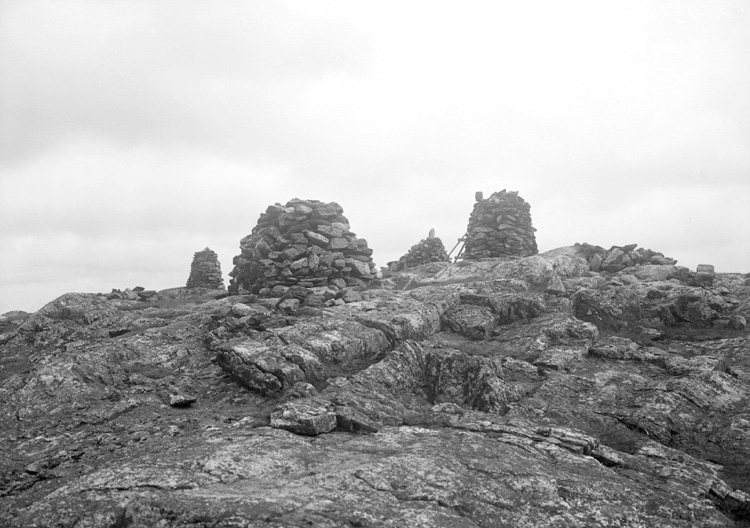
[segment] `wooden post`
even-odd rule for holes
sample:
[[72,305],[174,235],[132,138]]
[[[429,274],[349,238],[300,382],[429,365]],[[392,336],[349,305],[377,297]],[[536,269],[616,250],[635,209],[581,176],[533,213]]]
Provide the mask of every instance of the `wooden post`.
[[[458,239],[458,241],[451,251],[449,252],[448,256],[450,259],[450,256],[456,249],[460,244],[465,243],[468,233],[462,237]],[[465,244],[460,248],[460,249],[457,255],[454,260],[457,260],[460,255],[463,251]]]

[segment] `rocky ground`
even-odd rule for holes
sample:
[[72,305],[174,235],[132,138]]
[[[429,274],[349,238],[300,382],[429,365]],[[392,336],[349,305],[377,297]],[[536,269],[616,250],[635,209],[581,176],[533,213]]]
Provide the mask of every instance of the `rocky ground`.
[[284,527],[707,526],[750,526],[750,343],[745,323],[750,310],[750,279],[741,274],[717,274],[708,282],[675,265],[644,265],[613,272],[592,272],[586,260],[569,247],[537,256],[430,265],[385,277],[379,287],[360,292],[290,291],[286,299],[261,299],[252,295],[222,297],[222,291],[180,288],[158,292],[158,301],[110,299],[92,294],[66,294],[34,314],[17,313],[0,320],[0,525],[9,527],[242,526]]

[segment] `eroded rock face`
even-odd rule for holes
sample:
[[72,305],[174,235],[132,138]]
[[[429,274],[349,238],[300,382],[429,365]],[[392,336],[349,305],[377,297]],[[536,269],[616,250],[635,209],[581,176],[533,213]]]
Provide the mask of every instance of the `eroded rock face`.
[[233,270],[230,274],[230,293],[250,292],[270,297],[273,287],[301,286],[309,288],[329,285],[338,289],[348,286],[363,286],[376,277],[377,272],[371,258],[372,252],[365,239],[359,238],[353,233],[340,205],[334,202],[326,203],[315,200],[293,199],[283,206],[277,204],[269,207],[260,217],[252,233],[240,241],[241,254],[235,257]]
[[463,255],[464,259],[492,258],[502,256],[529,256],[538,252],[530,214],[530,206],[520,197],[516,191],[507,192],[503,190],[492,194],[489,198],[477,201],[470,216]]
[[[699,286],[640,266],[607,273],[592,272],[586,260],[572,252],[559,251],[522,258],[442,266],[431,280],[412,282],[409,290],[374,289],[326,296],[324,291],[287,290],[272,298],[244,295],[215,299],[215,290],[180,288],[158,292],[158,301],[110,300],[98,295],[67,294],[16,324],[0,328],[0,525],[5,526],[351,526],[742,526],[750,523],[750,365],[748,333],[739,323],[750,314],[750,281],[742,275],[716,274],[711,285]],[[297,300],[295,311],[283,302]]]
[[186,286],[190,288],[224,289],[224,285],[220,265],[217,254],[208,247],[203,250],[195,253],[191,265],[191,271]]

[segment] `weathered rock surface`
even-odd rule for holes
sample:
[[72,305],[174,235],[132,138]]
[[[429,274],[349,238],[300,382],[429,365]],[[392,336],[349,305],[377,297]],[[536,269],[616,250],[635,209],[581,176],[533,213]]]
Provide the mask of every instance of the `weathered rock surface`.
[[598,273],[578,252],[563,249],[538,255],[459,263],[448,266],[414,268],[383,282],[398,289],[341,290],[298,287],[277,289],[271,299],[248,294],[216,299],[216,290],[180,288],[158,292],[152,303],[90,294],[66,294],[34,314],[0,322],[0,525],[12,527],[213,526],[431,526],[726,526],[750,526],[750,339],[745,325],[750,312],[750,280],[744,275],[714,273],[710,283],[680,271],[674,264],[644,264]]

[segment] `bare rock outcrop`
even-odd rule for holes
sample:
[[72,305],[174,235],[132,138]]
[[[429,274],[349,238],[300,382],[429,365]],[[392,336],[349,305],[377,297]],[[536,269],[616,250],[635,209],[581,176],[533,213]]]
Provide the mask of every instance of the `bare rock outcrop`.
[[207,247],[203,250],[195,253],[191,265],[191,271],[185,287],[189,288],[225,289],[218,256],[216,253]]
[[268,297],[275,286],[300,286],[304,287],[329,286],[339,289],[364,286],[378,275],[371,257],[372,253],[365,239],[359,238],[353,233],[340,205],[334,202],[326,203],[320,201],[293,199],[283,206],[278,204],[270,206],[261,216],[251,234],[240,241],[241,254],[235,257],[229,289],[231,293],[252,292]]
[[148,303],[93,294],[66,294],[17,323],[0,325],[0,523],[11,528],[63,526],[163,526],[393,527],[594,526],[736,527],[750,524],[750,362],[746,321],[750,313],[750,279],[745,275],[714,273],[712,283],[691,284],[674,265],[643,264],[614,272],[594,272],[579,254],[568,250],[508,259],[464,261],[441,268],[430,281],[412,283],[408,289],[339,290],[334,296],[295,284],[276,298],[247,294],[219,297],[215,290],[180,288],[158,292],[158,301]]
[[466,259],[493,258],[503,256],[527,256],[536,254],[538,251],[530,214],[530,205],[514,191],[507,192],[503,190],[493,193],[488,199],[479,199],[475,204],[469,219],[464,251],[462,257]]

